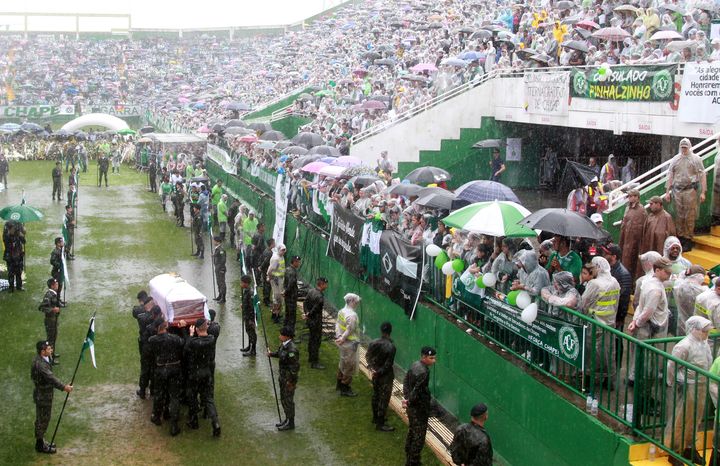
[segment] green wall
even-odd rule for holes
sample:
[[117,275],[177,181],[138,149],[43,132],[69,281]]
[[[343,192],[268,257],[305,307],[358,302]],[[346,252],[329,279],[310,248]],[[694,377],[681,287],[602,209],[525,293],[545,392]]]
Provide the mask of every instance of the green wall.
[[[490,117],[482,117],[481,128],[461,128],[459,139],[441,140],[441,150],[420,151],[419,162],[403,162],[399,163],[398,171],[401,178],[408,173],[416,168],[426,166],[435,166],[453,173],[454,177],[449,185],[452,189],[470,181],[490,178],[490,162],[492,155],[491,149],[476,149],[472,147],[476,142],[487,139],[523,138],[522,153],[522,161],[514,162],[505,161],[506,170],[501,177],[501,182],[510,187],[532,188],[537,187],[541,145],[533,144],[526,137],[526,130],[523,125],[513,123],[498,121]],[[501,147],[501,159],[506,160],[505,148]]]
[[[359,314],[363,333],[370,338],[377,338],[379,325],[386,320],[391,321],[394,327],[393,338],[398,348],[396,364],[406,369],[417,358],[420,348],[425,345],[435,346],[439,352],[438,362],[432,371],[431,390],[437,401],[463,422],[467,421],[470,408],[481,400],[490,406],[490,417],[487,425],[492,437],[494,448],[512,465],[550,466],[577,465],[591,466],[628,465],[629,441],[554,392],[554,387],[547,386],[527,372],[521,364],[511,362],[479,340],[458,328],[453,319],[421,302],[412,322],[405,315],[403,310],[382,294],[345,271],[341,264],[326,256],[327,240],[288,215],[285,238],[289,253],[303,256],[302,277],[308,282],[324,274],[331,282],[325,296],[338,308],[341,304],[343,295],[348,292],[358,293],[363,299]],[[274,220],[274,203],[271,197],[258,195],[244,182],[226,174],[214,162],[208,161],[210,177],[223,179],[230,190],[257,209],[269,227]]]
[[292,138],[298,133],[298,129],[302,126],[307,124],[311,122],[312,120],[308,118],[297,116],[289,116],[278,120],[271,123],[272,129],[280,131],[288,138]]
[[312,92],[306,88],[286,98],[281,100],[274,104],[258,109],[243,116],[243,120],[251,120],[265,118],[269,118],[275,111],[288,106],[292,104],[301,94],[307,92]]

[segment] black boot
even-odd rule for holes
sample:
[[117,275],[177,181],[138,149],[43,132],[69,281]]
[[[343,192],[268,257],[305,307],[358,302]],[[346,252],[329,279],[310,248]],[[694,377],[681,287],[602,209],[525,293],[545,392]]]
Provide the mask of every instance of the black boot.
[[253,345],[249,348],[251,349],[247,352],[243,352],[242,356],[245,357],[255,357],[256,355],[256,349],[255,345]]
[[336,382],[336,392],[342,391],[343,385],[339,379]]
[[240,349],[241,352],[249,352],[251,350],[251,346],[249,343],[248,346],[245,347]]
[[343,384],[343,388],[341,390],[340,395],[346,397],[356,397],[357,393],[354,392],[349,384]]
[[44,439],[40,438],[42,439],[36,439],[36,444],[35,448],[37,452],[49,454],[55,454],[57,450],[54,444],[49,444],[44,441]]
[[279,428],[283,426],[288,423],[288,419],[286,417],[286,419],[280,422],[275,424],[276,428]]
[[686,448],[683,452],[682,456],[687,459],[696,464],[706,465],[705,458],[695,449],[690,448]]
[[177,436],[181,431],[177,421],[172,421],[170,431],[171,436]]
[[197,417],[192,417],[186,424],[188,428],[195,430],[199,428],[199,425]]
[[138,389],[136,392],[137,396],[142,399],[146,399],[146,390],[144,389]]
[[294,418],[288,418],[287,422],[282,426],[278,427],[278,431],[283,431],[294,430],[295,426],[294,422]]
[[160,416],[152,415],[151,418],[151,422],[156,425],[159,426],[163,425],[162,424],[162,420]]
[[212,425],[212,430],[213,428],[212,435],[215,437],[219,437],[221,434],[221,429],[220,425],[218,421],[214,421]]

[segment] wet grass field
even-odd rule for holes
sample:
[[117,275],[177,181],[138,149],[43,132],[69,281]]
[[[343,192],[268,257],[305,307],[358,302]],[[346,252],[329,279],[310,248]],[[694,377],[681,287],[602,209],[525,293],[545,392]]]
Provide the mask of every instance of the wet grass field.
[[[145,175],[124,167],[119,175],[109,174],[110,188],[97,188],[95,163],[80,178],[76,260],[68,263],[70,284],[66,292],[67,307],[61,311],[57,347],[61,363],[54,372],[65,383],[71,377],[92,313],[97,311],[95,346],[98,368],[94,369],[88,359],[81,364],[56,440],[59,453],[51,456],[35,453],[33,433],[34,409],[30,368],[36,341],[45,338],[42,313],[37,310],[49,277],[49,259],[54,237],[60,235],[65,202],[51,201],[51,162],[11,162],[8,191],[0,193],[0,207],[20,202],[24,188],[27,202],[45,213],[44,221],[27,224],[25,292],[0,292],[0,323],[3,335],[0,341],[0,465],[52,464],[84,465],[109,464],[144,465],[150,464],[261,465],[293,464],[314,465],[404,465],[404,442],[407,428],[393,412],[388,422],[398,429],[392,433],[377,432],[371,423],[370,382],[360,374],[353,384],[358,398],[340,398],[335,391],[336,350],[332,342],[322,341],[321,358],[326,370],[309,370],[306,343],[300,343],[302,365],[296,397],[296,431],[278,433],[273,425],[278,421],[267,357],[241,357],[240,269],[233,250],[228,248],[228,303],[215,306],[222,329],[217,348],[216,403],[222,426],[222,437],[213,439],[209,420],[201,420],[200,430],[184,429],[178,437],[170,437],[168,424],[158,427],[150,423],[151,401],[135,397],[139,370],[136,321],[130,313],[137,294],[156,274],[177,271],[210,299],[214,297],[209,254],[203,262],[190,256],[190,229],[176,227],[173,218],[162,210],[157,195],[147,192]],[[49,440],[65,395],[56,390]],[[277,346],[278,327],[267,319],[270,346]],[[422,464],[440,464],[426,446]],[[265,349],[260,332],[258,352]]]

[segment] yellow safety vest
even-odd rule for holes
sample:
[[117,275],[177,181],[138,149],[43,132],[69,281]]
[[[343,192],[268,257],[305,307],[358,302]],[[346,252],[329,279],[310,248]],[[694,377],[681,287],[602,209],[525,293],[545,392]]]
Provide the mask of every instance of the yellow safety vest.
[[[338,324],[340,329],[343,334],[347,331],[347,322],[346,317],[344,313],[339,313],[338,316]],[[354,341],[358,339],[357,335],[353,333],[352,333],[348,335],[347,340],[350,341]]]
[[615,314],[617,311],[615,307],[617,303],[620,290],[609,290],[611,291],[600,292],[598,300],[593,307],[590,308],[590,313],[602,317]]
[[277,269],[276,269],[272,272],[272,276],[277,277],[284,277],[285,273],[285,261],[284,256],[280,258]]
[[706,308],[697,302],[694,304],[696,313],[702,314],[706,316],[709,320],[710,319],[712,315],[711,311]]

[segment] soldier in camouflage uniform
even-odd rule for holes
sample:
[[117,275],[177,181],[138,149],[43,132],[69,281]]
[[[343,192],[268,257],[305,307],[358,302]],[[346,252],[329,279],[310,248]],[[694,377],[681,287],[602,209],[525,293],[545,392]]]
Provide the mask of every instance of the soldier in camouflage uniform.
[[279,380],[281,401],[286,417],[285,421],[276,424],[277,430],[282,431],[292,430],[296,427],[294,422],[295,416],[294,393],[296,388],[300,366],[299,361],[299,352],[293,340],[294,334],[294,329],[287,327],[283,327],[280,332],[280,340],[282,343],[278,350],[274,352],[267,351],[268,356],[279,358]]
[[[58,293],[58,281],[54,278],[50,278],[47,282],[48,289],[45,294],[39,308],[45,315],[44,323],[46,331],[46,338],[50,345],[54,348],[57,337],[58,321],[61,305]],[[54,365],[59,363],[54,359],[60,356],[56,354],[50,363]]]
[[34,359],[31,369],[31,378],[34,384],[33,399],[36,406],[35,433],[36,443],[35,448],[37,452],[52,454],[57,452],[55,445],[46,443],[44,439],[44,435],[48,427],[51,416],[53,397],[53,389],[62,390],[69,393],[73,390],[73,386],[64,384],[53,375],[52,370],[51,359],[53,355],[53,348],[48,341],[39,341],[36,345],[37,354]]
[[199,204],[193,204],[192,207],[193,213],[192,226],[192,230],[194,235],[196,246],[197,251],[191,255],[196,256],[200,259],[204,259],[203,223],[202,216],[200,213],[200,208]]
[[212,390],[212,373],[211,366],[215,357],[215,338],[207,333],[208,321],[202,317],[196,321],[195,325],[190,327],[190,336],[185,345],[184,354],[188,370],[189,420],[187,424],[191,429],[198,429],[199,425],[198,420],[198,396],[212,422],[213,436],[218,437],[222,433],[214,401]]
[[301,265],[301,257],[296,255],[291,258],[290,265],[286,270],[284,281],[284,290],[283,294],[284,298],[286,314],[285,315],[284,326],[293,328],[294,330],[296,323],[297,306],[298,294],[298,280],[297,271]]
[[421,359],[413,363],[411,367],[406,374],[403,385],[403,392],[404,398],[402,403],[407,412],[409,424],[409,428],[405,446],[406,458],[406,466],[419,466],[421,452],[425,442],[425,438],[431,407],[431,394],[429,390],[429,369],[436,361],[436,349],[426,346],[421,349]]
[[56,237],[54,241],[55,247],[51,253],[50,259],[50,263],[52,267],[51,271],[51,275],[58,283],[58,288],[57,292],[59,296],[62,292],[62,288],[64,281],[64,273],[62,253],[63,254],[64,241],[62,237]]
[[173,437],[180,433],[178,422],[180,408],[181,370],[182,357],[185,341],[179,336],[168,332],[168,321],[163,321],[158,327],[157,334],[149,338],[147,343],[155,365],[154,370],[154,382],[153,405],[151,421],[157,425],[161,425],[163,412],[166,405],[170,415],[171,426],[170,432]]
[[252,357],[256,355],[257,334],[256,331],[255,312],[253,302],[253,293],[250,288],[251,282],[251,278],[248,274],[241,277],[242,299],[242,316],[246,333],[247,333],[249,339],[247,347],[240,349],[244,357]]
[[218,295],[213,299],[219,303],[226,303],[226,293],[227,289],[225,277],[226,271],[226,254],[222,244],[222,236],[213,236],[213,243],[214,247],[213,252],[213,259],[214,271],[218,288]]

